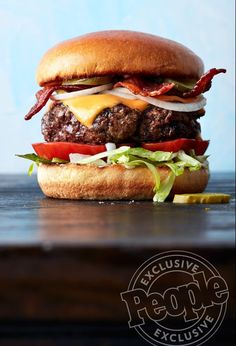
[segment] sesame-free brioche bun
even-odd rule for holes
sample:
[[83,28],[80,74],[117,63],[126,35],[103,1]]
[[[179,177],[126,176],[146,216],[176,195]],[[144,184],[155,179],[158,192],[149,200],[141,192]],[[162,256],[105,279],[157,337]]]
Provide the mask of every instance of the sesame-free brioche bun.
[[204,71],[203,61],[189,49],[181,44],[171,40],[150,34],[132,31],[120,30],[111,30],[91,33],[68,40],[58,44],[46,52],[41,61],[37,69],[36,80],[40,86],[45,86],[47,83],[75,78],[86,78],[95,76],[112,75],[136,74],[157,76],[160,75],[173,78],[178,77],[198,80]]
[[[49,197],[67,199],[105,200],[148,200],[153,198],[154,192],[153,193],[154,181],[151,172],[145,167],[137,167],[133,169],[127,169],[123,166],[118,164],[104,167],[98,167],[94,165],[78,165],[69,163],[67,164],[54,164],[50,165],[44,164],[40,164],[38,168],[38,182],[44,194]],[[204,191],[208,183],[209,173],[207,169],[203,168],[199,170],[190,172],[187,168],[183,175],[176,177],[174,185],[171,192],[170,197],[177,193],[196,193]],[[166,178],[169,171],[168,167],[158,168],[162,180]]]

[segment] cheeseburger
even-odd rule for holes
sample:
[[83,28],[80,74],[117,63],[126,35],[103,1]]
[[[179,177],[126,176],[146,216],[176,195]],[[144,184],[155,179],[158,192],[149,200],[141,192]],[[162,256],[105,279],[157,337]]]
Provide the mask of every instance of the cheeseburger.
[[202,95],[211,88],[212,77],[227,70],[213,68],[204,73],[203,61],[188,48],[174,41],[157,36],[140,32],[112,30],[91,33],[62,42],[50,49],[43,57],[37,69],[36,78],[41,88],[36,94],[37,101],[25,117],[27,121],[47,105],[41,126],[44,142],[32,144],[35,153],[19,156],[35,161],[38,166],[38,182],[45,195],[53,198],[106,200],[117,199],[150,199],[161,202],[177,193],[193,193],[202,192],[207,184],[209,175],[206,150],[210,141],[202,139],[199,120],[205,113],[206,98]]

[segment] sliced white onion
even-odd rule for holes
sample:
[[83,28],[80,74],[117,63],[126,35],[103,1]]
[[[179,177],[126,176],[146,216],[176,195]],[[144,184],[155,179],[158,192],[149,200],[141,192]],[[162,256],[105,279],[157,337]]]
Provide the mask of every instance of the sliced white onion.
[[75,163],[75,164],[79,162],[80,160],[91,156],[92,155],[88,155],[76,153],[71,153],[70,155],[69,153],[69,158],[71,163]]
[[202,96],[197,97],[197,101],[192,103],[186,103],[172,102],[162,101],[152,97],[144,97],[140,95],[136,95],[137,97],[138,98],[151,104],[159,107],[164,109],[176,111],[181,112],[191,112],[196,111],[201,109],[206,105],[206,101],[205,97],[201,95]]
[[133,95],[137,96],[134,94],[128,89],[124,87],[118,87],[111,90],[115,90],[119,92],[131,95]]
[[106,93],[111,93],[112,91],[114,95],[121,96],[127,98],[128,95],[134,98],[135,99],[140,99],[147,102],[148,103],[159,107],[164,109],[176,111],[190,112],[199,110],[203,108],[206,104],[206,100],[204,96],[200,95],[197,97],[195,102],[189,103],[171,102],[159,100],[157,98],[149,97],[145,97],[138,94],[134,94],[126,88],[122,87],[118,88],[115,88],[110,91],[106,91]]
[[136,95],[130,94],[124,91],[123,89],[126,89],[124,88],[118,87],[120,88],[115,88],[111,90],[102,91],[101,94],[109,94],[117,96],[128,99],[137,99]]
[[203,108],[206,104],[206,98],[202,95],[197,96],[195,102],[189,103],[171,102],[159,100],[157,98],[149,97],[145,97],[138,94],[134,94],[126,88],[120,87],[112,89],[113,83],[103,85],[99,86],[78,91],[68,93],[58,94],[53,94],[50,98],[57,101],[64,100],[80,96],[90,95],[99,93],[102,94],[110,94],[129,99],[139,99],[144,101],[155,106],[157,106],[164,109],[176,111],[190,112],[199,110]]
[[115,150],[116,148],[116,147],[115,143],[109,143],[111,142],[105,144],[105,146],[107,151]]
[[51,97],[51,99],[58,101],[59,100],[63,100],[73,98],[78,96],[82,96],[94,94],[98,93],[105,90],[111,89],[113,85],[114,84],[110,83],[108,84],[107,84],[95,87],[77,91],[68,93],[57,94],[53,94]]

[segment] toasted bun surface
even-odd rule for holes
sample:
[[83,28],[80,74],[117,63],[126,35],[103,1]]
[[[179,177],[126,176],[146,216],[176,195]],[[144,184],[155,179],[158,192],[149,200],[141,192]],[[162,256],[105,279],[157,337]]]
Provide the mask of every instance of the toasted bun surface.
[[74,78],[83,78],[113,74],[126,74],[159,75],[165,76],[198,79],[202,75],[204,68],[202,60],[190,50],[186,47],[174,41],[163,38],[153,35],[139,32],[120,30],[111,30],[91,33],[68,40],[58,44],[49,50],[43,57],[37,70],[36,79],[41,87],[50,82]]
[[[154,194],[153,191],[154,184],[153,177],[149,170],[145,167],[137,167],[133,169],[127,169],[121,165],[113,165],[100,168],[93,165],[59,164],[52,165],[40,164],[38,168],[38,181],[41,188],[45,195],[52,198],[99,200],[137,200],[152,199]],[[208,182],[209,174],[205,168],[200,170],[191,172],[186,169],[183,175],[176,177],[174,185],[171,192],[172,197],[176,193],[193,193],[202,192],[205,188]],[[158,168],[161,176],[161,180],[165,178],[169,172],[169,168]]]

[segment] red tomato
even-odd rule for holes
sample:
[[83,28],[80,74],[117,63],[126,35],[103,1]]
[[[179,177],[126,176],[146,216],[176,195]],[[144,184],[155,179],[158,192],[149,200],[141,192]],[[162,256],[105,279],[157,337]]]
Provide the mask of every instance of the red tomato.
[[68,160],[69,162],[69,154],[72,153],[76,153],[88,155],[92,155],[106,151],[106,149],[105,145],[95,145],[83,144],[68,142],[49,142],[47,143],[36,143],[32,144],[33,147],[37,155],[43,158],[50,160],[54,158],[58,158],[64,160]]
[[[94,155],[106,151],[105,145],[96,145],[84,144],[69,142],[46,142],[44,143],[36,143],[32,144],[33,147],[37,155],[43,158],[50,160],[56,158],[69,161],[69,153],[76,153],[88,155]],[[176,152],[179,150],[183,150],[187,152],[191,149],[195,150],[196,155],[203,155],[205,152],[209,144],[209,141],[198,140],[181,138],[176,140],[164,142],[154,143],[142,143],[142,147],[149,150],[154,151],[169,151]],[[125,144],[133,147],[133,144]]]
[[182,138],[174,140],[164,142],[152,143],[142,143],[142,147],[148,150],[153,151],[165,151],[176,152],[180,150],[184,150],[185,152],[189,152],[189,150],[194,149],[196,155],[203,155],[205,152],[209,144],[209,140],[201,140],[191,139]]

